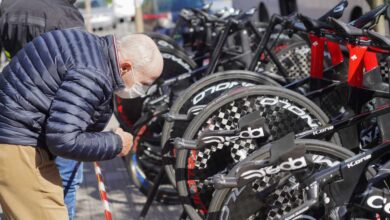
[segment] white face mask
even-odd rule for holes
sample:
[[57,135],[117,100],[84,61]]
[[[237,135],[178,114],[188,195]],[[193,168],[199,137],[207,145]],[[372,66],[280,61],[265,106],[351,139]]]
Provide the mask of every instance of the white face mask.
[[131,88],[128,88],[126,87],[122,89],[115,92],[116,95],[123,99],[133,99],[139,97],[144,97],[149,87],[149,86],[144,85],[140,84],[142,83],[136,82],[135,83],[134,72],[132,68],[132,76],[134,84]]

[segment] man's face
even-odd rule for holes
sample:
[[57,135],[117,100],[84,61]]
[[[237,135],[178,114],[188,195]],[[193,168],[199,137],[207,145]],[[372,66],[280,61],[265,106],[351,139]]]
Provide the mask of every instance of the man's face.
[[130,61],[123,61],[120,63],[120,67],[121,76],[125,84],[125,88],[116,91],[116,95],[124,99],[131,99],[139,97],[144,97],[147,93],[148,89],[161,74],[163,64],[158,62],[158,59],[157,61],[143,68],[135,68]]
[[120,64],[121,68],[121,76],[127,88],[131,88],[134,84],[138,83],[144,86],[151,86],[154,82],[160,75],[162,71],[161,67],[161,71],[157,70],[145,71],[138,70],[138,69],[133,67],[133,65],[129,62],[124,61],[126,62],[124,62]]
[[162,66],[158,68],[152,68],[148,71],[143,71],[133,67],[133,66],[130,61],[125,61],[120,64],[121,68],[121,76],[127,88],[131,88],[134,84],[138,83],[144,86],[151,86],[154,82],[161,74],[162,70]]
[[[139,51],[135,54],[127,53],[127,56],[121,54],[121,50],[118,50],[119,56],[119,60],[121,77],[123,80],[126,87],[116,92],[116,94],[122,98],[132,98],[141,97],[146,95],[147,90],[161,74],[163,69],[163,59],[161,54],[151,39],[149,43],[150,48],[146,47],[147,51]],[[147,45],[147,41],[145,44]]]

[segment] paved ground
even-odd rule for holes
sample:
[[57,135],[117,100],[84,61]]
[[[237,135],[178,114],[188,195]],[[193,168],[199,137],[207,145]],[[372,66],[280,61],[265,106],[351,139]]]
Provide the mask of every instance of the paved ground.
[[[114,159],[116,160],[101,163],[108,193],[110,203],[110,207],[113,215],[113,219],[117,220],[134,219],[138,219],[143,206],[146,200],[145,196],[141,193],[138,190],[131,182],[120,159]],[[85,164],[84,172],[85,179],[78,193],[77,204],[78,211],[77,212],[76,219],[89,220],[104,220],[103,206],[100,200],[96,179],[93,167],[91,163]],[[146,219],[151,219],[168,220],[177,219],[181,211],[181,206],[168,206],[154,203],[150,210]]]
[[[138,217],[146,200],[146,198],[132,183],[122,160],[118,158],[113,160],[100,163],[107,189],[114,220],[127,219],[138,219]],[[94,171],[93,165],[90,163],[86,163],[84,167],[84,181],[78,193],[77,204],[78,209],[76,219],[80,219],[85,220],[89,219],[94,220],[104,219],[104,211],[102,203],[99,196],[96,177]],[[170,206],[162,205],[158,203],[154,203],[146,219],[152,219],[167,220],[178,219],[181,212],[181,206]],[[106,129],[116,128],[118,124],[114,118],[109,124]]]

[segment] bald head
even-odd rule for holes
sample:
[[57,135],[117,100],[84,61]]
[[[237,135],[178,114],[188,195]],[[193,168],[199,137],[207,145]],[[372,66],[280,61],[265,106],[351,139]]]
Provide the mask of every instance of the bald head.
[[[145,35],[141,34],[132,34],[124,37],[120,39],[118,43],[119,61],[123,78],[125,82],[126,86],[131,87],[133,83],[134,79],[141,84],[148,85],[152,84],[154,80],[158,78],[161,74],[163,67],[163,59],[161,54],[157,46],[151,38]],[[130,72],[133,71],[134,77],[130,77]]]

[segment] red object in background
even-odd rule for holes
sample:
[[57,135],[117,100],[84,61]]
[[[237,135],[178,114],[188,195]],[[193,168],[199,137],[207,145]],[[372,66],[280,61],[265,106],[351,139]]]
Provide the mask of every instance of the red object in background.
[[347,47],[349,51],[350,55],[349,59],[348,80],[348,84],[351,86],[358,87],[362,87],[363,85],[363,71],[367,72],[373,69],[378,67],[378,63],[377,56],[375,52],[368,51],[368,47],[364,46],[359,46],[348,44]]
[[366,72],[371,71],[373,69],[378,67],[378,62],[376,53],[369,51],[367,51],[364,57],[364,67]]
[[163,18],[167,18],[169,17],[169,13],[157,13],[155,14],[143,14],[143,19],[145,20],[158,19]]
[[326,39],[322,37],[318,37],[310,33],[309,37],[311,44],[311,68],[310,73],[311,77],[316,78],[320,78],[320,80],[323,76],[323,69],[324,65],[323,64],[324,56],[324,52]]
[[[363,73],[371,70],[378,67],[378,62],[376,52],[368,51],[368,46],[361,46],[357,45],[347,44],[347,46],[350,55],[349,59],[348,76],[348,85],[355,87],[363,87]],[[309,37],[311,44],[311,77],[318,78],[323,78],[323,62],[324,58],[325,44],[327,45],[330,55],[332,61],[332,65],[340,64],[344,60],[342,52],[338,43],[332,42],[323,37],[319,37],[314,35],[315,34],[310,34]]]
[[[121,124],[122,126],[126,125],[129,128],[131,128],[135,121],[129,118],[129,113],[126,114],[126,113],[128,110],[124,105],[124,101],[130,102],[128,101],[130,100],[124,100],[120,98],[117,96],[115,96],[116,102],[116,106],[118,114],[119,115],[117,116],[121,118],[119,119],[122,123]],[[124,123],[126,124],[123,124]]]
[[332,65],[337,65],[343,62],[344,61],[344,57],[339,44],[331,41],[327,41],[327,46],[331,57]]
[[314,34],[310,34],[309,37],[311,44],[311,77],[315,78],[319,78],[321,79],[323,77],[324,61],[325,43],[328,48],[332,63],[332,65],[336,65],[342,63],[344,60],[344,58],[339,44],[334,42],[328,41],[326,38],[322,37],[315,36]]
[[364,65],[363,60],[365,54],[367,50],[367,46],[359,46],[348,44],[347,47],[349,51],[349,58],[348,79],[348,84],[351,86],[358,87],[362,87],[363,83],[363,69]]

